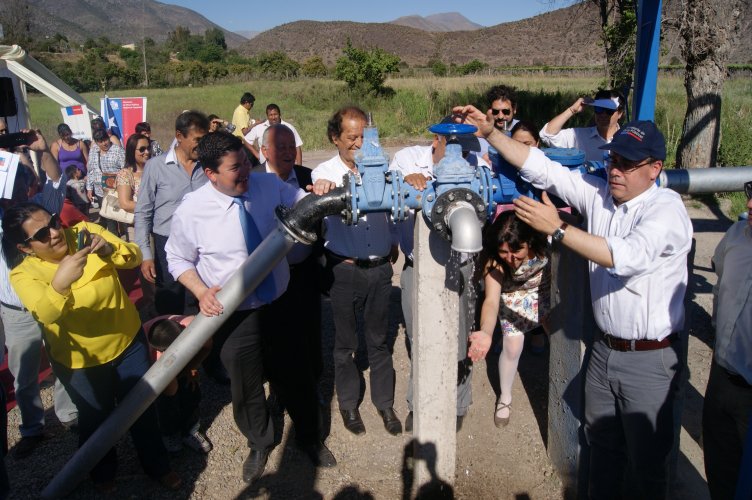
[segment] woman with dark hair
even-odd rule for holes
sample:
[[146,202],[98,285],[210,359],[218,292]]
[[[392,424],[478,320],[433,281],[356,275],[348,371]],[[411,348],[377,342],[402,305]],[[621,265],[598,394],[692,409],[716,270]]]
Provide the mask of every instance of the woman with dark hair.
[[[10,209],[3,216],[3,249],[12,267],[10,279],[23,304],[41,326],[48,356],[54,371],[78,409],[79,427],[79,446],[83,445],[123,398],[148,370],[150,362],[148,348],[137,310],[128,298],[119,281],[117,270],[135,268],[140,264],[141,254],[137,245],[125,242],[96,224],[82,222],[71,228],[62,229],[57,214],[52,215],[39,205],[25,202]],[[154,407],[150,406],[132,426],[131,433],[139,459],[147,474],[168,488],[177,489],[182,481],[170,467],[167,452],[161,439]],[[90,475],[98,489],[106,493],[113,490],[117,462],[114,447],[91,471]]]
[[133,213],[135,209],[139,187],[144,169],[146,163],[151,156],[150,141],[147,136],[140,134],[132,134],[128,139],[126,143],[125,156],[125,165],[117,174],[116,184],[118,197],[118,202],[121,208],[129,212]]
[[537,127],[531,122],[524,120],[519,120],[511,130],[510,135],[512,138],[530,147],[539,147],[540,143],[540,136]]
[[512,396],[512,387],[524,343],[524,335],[542,329],[542,320],[548,311],[550,290],[550,267],[546,237],[517,218],[514,211],[503,212],[486,230],[483,239],[483,270],[485,289],[485,297],[482,305],[479,330],[471,333],[468,356],[475,362],[485,358],[491,346],[493,333],[498,319],[501,325],[503,350],[499,360],[499,372],[501,392],[495,408],[494,423],[498,428],[509,424]]
[[51,153],[59,163],[61,171],[65,172],[68,166],[73,165],[81,171],[82,177],[86,176],[87,170],[86,165],[88,161],[88,146],[82,141],[74,138],[72,131],[67,124],[63,123],[58,125],[57,130],[60,140],[53,143],[50,149]]

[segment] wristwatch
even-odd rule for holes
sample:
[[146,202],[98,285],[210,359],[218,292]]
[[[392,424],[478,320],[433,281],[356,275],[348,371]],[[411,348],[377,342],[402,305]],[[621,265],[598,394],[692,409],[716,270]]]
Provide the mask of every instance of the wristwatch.
[[565,235],[565,231],[568,226],[567,222],[563,222],[560,227],[555,230],[552,234],[551,237],[553,242],[559,242],[563,239]]

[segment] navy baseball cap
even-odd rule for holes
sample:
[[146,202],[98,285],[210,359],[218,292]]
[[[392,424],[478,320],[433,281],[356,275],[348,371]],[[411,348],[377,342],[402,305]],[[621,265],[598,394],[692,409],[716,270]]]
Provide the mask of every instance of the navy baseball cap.
[[665,160],[666,156],[666,146],[664,137],[653,121],[642,120],[644,121],[633,121],[628,123],[615,134],[611,142],[599,147],[599,149],[611,151],[628,160],[633,161],[639,161],[649,157],[658,160]]

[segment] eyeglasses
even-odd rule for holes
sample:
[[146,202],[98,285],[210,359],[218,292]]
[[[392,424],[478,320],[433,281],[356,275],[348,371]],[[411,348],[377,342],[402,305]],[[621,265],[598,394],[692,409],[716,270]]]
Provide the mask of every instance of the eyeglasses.
[[606,114],[610,116],[614,114],[616,111],[615,109],[611,109],[598,106],[594,106],[594,113],[599,114]]
[[744,190],[745,194],[748,199],[752,199],[752,181],[749,181],[744,184]]
[[143,153],[148,151],[150,148],[149,146],[145,146],[143,147],[137,148],[137,150],[139,153]]
[[59,217],[57,214],[53,214],[50,219],[49,223],[45,226],[41,228],[33,235],[24,240],[24,244],[28,245],[31,241],[37,241],[41,243],[45,243],[49,242],[51,235],[51,229],[59,230],[61,227],[61,222]]
[[636,164],[625,159],[621,157],[608,156],[606,159],[606,168],[609,169],[614,168],[625,174],[631,173],[635,171],[641,167],[647,165],[654,163],[653,159],[649,158],[641,163]]
[[502,109],[498,109],[492,108],[491,112],[494,117],[500,113],[501,113],[505,116],[509,116],[511,113],[511,109],[507,108]]

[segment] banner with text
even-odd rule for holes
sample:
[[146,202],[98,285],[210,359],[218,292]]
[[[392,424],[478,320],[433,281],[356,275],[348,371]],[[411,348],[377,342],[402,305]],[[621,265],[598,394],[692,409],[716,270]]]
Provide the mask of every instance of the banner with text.
[[[122,143],[124,147],[129,136],[134,133],[136,124],[146,121],[147,98],[142,97],[116,98],[111,97],[107,98],[109,105],[108,109],[104,98],[100,99],[101,112],[101,116],[110,118],[115,122],[114,126],[118,127],[122,136]],[[107,127],[113,127],[112,122]],[[113,116],[109,114],[110,108]]]
[[63,122],[70,127],[74,138],[81,140],[91,140],[92,135],[89,116],[89,111],[86,105],[77,105],[60,108],[63,118]]

